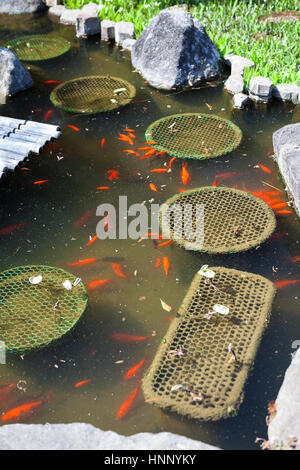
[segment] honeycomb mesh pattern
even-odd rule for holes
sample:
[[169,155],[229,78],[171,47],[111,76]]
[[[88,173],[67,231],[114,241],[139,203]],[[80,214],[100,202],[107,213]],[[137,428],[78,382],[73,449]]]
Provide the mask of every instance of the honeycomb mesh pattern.
[[[197,273],[179,310],[160,346],[150,367],[143,379],[143,389],[146,402],[191,418],[206,420],[215,420],[235,415],[243,398],[243,388],[257,351],[262,335],[267,323],[276,289],[273,283],[261,276],[231,269],[217,267],[212,269],[215,273],[215,278],[209,279]],[[211,311],[216,303],[229,307],[228,315],[215,314],[209,319],[205,318],[205,314]],[[231,343],[237,360],[230,362],[229,348]],[[188,391],[192,391],[197,396],[202,393],[203,401],[195,401]],[[176,384],[185,387],[187,391],[181,389],[171,390]],[[179,355],[171,352],[181,350],[183,354]]]
[[14,52],[20,60],[27,61],[37,61],[46,60],[57,57],[67,52],[71,48],[71,43],[63,38],[45,35],[36,35],[32,36],[27,36],[23,37],[10,41],[5,46]]
[[[197,189],[188,190],[167,200],[165,204],[170,210],[173,204],[181,210],[180,218],[171,211],[169,219],[162,216],[162,210],[160,216],[162,231],[166,233],[178,244],[186,249],[205,252],[213,254],[241,252],[257,246],[266,240],[274,232],[276,225],[276,219],[272,210],[263,200],[245,191],[224,187],[202,187]],[[192,233],[196,231],[196,209],[198,205],[203,206],[204,216],[204,243],[191,242]],[[193,207],[190,217],[185,215],[184,207],[189,204]],[[182,238],[176,238],[176,227],[183,225]],[[184,224],[181,223],[184,217]]]
[[50,98],[54,105],[67,111],[82,113],[95,113],[109,111],[128,104],[133,98],[136,92],[135,87],[128,82],[122,79],[108,76],[91,76],[87,77],[82,77],[71,80],[57,86],[51,93]]
[[242,131],[234,124],[230,121],[215,115],[210,115],[195,113],[187,113],[168,116],[154,122],[147,129],[145,135],[147,141],[155,142],[154,147],[161,151],[165,151],[170,155],[180,158],[207,159],[223,155],[232,151],[239,145],[242,138]]
[[[68,290],[61,284],[68,279],[73,285],[76,278],[71,274],[62,269],[48,266],[33,266],[16,267],[0,273],[0,340],[4,342],[8,352],[20,352],[35,348],[44,346],[59,338],[73,327],[85,310],[87,303],[87,293],[82,282]],[[29,279],[42,274],[42,281],[37,284],[31,284]]]

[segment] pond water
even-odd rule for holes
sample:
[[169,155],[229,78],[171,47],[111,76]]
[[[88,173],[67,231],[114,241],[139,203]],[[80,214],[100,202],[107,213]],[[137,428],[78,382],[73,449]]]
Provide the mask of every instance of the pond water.
[[[74,27],[61,27],[43,15],[8,18],[1,17],[0,46],[10,39],[29,34],[57,32],[72,42],[72,50],[59,58],[29,65],[36,86],[9,99],[5,105],[0,105],[0,115],[43,121],[48,110],[54,110],[47,122],[59,125],[62,131],[61,138],[46,146],[41,153],[23,164],[28,170],[17,169],[2,179],[0,186],[0,228],[20,223],[27,224],[9,235],[1,236],[0,269],[4,270],[18,265],[37,264],[63,267],[81,278],[86,285],[95,278],[113,279],[109,287],[90,292],[88,306],[81,320],[71,332],[55,344],[35,352],[8,356],[6,365],[0,366],[0,384],[21,381],[26,391],[16,389],[8,400],[0,403],[2,411],[33,397],[51,397],[44,407],[23,422],[30,423],[56,423],[85,422],[126,435],[135,433],[168,431],[204,441],[226,449],[256,449],[255,438],[268,435],[265,420],[268,402],[276,398],[285,371],[291,361],[292,341],[299,339],[299,286],[295,284],[278,291],[273,307],[270,323],[264,335],[252,370],[245,387],[245,397],[237,417],[212,423],[192,421],[145,403],[140,390],[133,410],[122,420],[117,420],[117,410],[139,383],[139,377],[124,381],[125,372],[144,358],[148,366],[168,327],[170,318],[179,307],[195,273],[205,264],[234,268],[260,274],[273,281],[299,278],[299,266],[287,258],[300,254],[300,223],[295,215],[277,217],[277,232],[285,235],[268,240],[258,249],[239,254],[214,256],[186,251],[174,245],[156,249],[151,240],[98,240],[86,248],[89,237],[95,234],[97,219],[94,214],[82,227],[76,228],[74,224],[82,216],[104,202],[118,205],[118,196],[127,195],[129,204],[153,200],[160,204],[183,188],[180,178],[181,162],[175,162],[171,174],[149,174],[150,169],[160,167],[169,160],[168,155],[141,160],[123,152],[128,146],[116,139],[124,127],[136,129],[135,147],[144,146],[145,130],[151,122],[167,115],[186,112],[214,114],[231,120],[243,130],[243,140],[238,149],[230,154],[210,161],[187,161],[191,178],[186,188],[211,185],[217,173],[236,172],[242,174],[225,181],[227,185],[254,190],[267,189],[263,181],[283,190],[277,167],[270,157],[272,146],[272,133],[284,125],[299,121],[299,109],[276,102],[266,106],[251,106],[245,111],[232,110],[232,98],[224,90],[221,82],[184,92],[160,92],[149,87],[131,65],[129,53],[111,44],[99,42],[96,38],[80,41],[74,37]],[[53,107],[49,99],[53,86],[42,82],[49,80],[63,81],[82,76],[95,74],[118,76],[131,82],[137,88],[137,95],[131,104],[113,112],[87,116],[67,113]],[[109,336],[116,333],[151,337],[145,342],[125,344],[114,342]],[[122,269],[130,275],[127,280],[116,276],[107,257],[121,258]],[[158,256],[168,256],[171,262],[170,274],[166,277],[162,268],[154,269],[155,261]],[[68,267],[67,263],[92,256],[98,261],[85,267]],[[120,174],[120,180],[108,181],[105,175],[106,169],[116,169]],[[161,308],[160,298],[173,307],[169,314]],[[259,163],[270,168],[273,173],[267,174],[255,166]],[[93,379],[85,386],[76,388],[75,383],[87,379]],[[158,187],[157,194],[148,189],[151,181]],[[96,191],[96,186],[111,186],[109,191]],[[46,184],[34,186],[33,181],[49,179]],[[76,132],[67,125],[77,126],[81,131]],[[100,143],[102,138],[107,140],[102,150]]]

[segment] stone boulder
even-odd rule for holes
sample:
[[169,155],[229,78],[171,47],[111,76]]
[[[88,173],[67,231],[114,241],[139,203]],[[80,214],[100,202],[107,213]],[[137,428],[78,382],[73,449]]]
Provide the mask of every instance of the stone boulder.
[[41,0],[0,0],[0,14],[12,14],[33,13],[39,11],[45,10],[45,3]]
[[266,78],[261,76],[257,76],[252,78],[251,77],[249,84],[249,95],[251,99],[258,102],[267,103],[272,98],[273,82],[268,78]]
[[268,434],[271,441],[277,442],[284,446],[287,444],[291,437],[297,438],[298,448],[299,450],[300,440],[300,370],[300,349],[298,349],[290,365],[285,374],[284,380],[276,400],[276,414],[269,425]]
[[206,33],[205,28],[197,19],[193,19],[190,13],[180,9],[166,9],[161,11],[157,17],[152,20],[132,47],[131,56],[132,64],[153,87],[169,90],[175,87],[190,86],[202,80],[214,77],[219,74],[219,63],[220,56],[218,51]]
[[0,84],[1,94],[5,96],[16,93],[20,91],[28,88],[34,85],[30,75],[28,71],[15,55],[13,52],[6,48],[0,47]]
[[47,424],[43,425],[37,424],[16,424],[0,426],[0,450],[127,450],[178,450],[182,451],[187,450],[220,450],[210,445],[175,434],[164,432],[153,434],[148,432],[135,434],[130,436],[123,436],[111,431],[103,431],[89,424],[81,423],[71,423],[67,424]]
[[299,104],[300,102],[300,87],[294,84],[279,84],[275,86],[274,87],[272,93],[274,98],[275,98],[281,101],[290,101],[294,104]]
[[273,134],[273,145],[276,159],[283,178],[287,186],[287,189],[293,197],[295,204],[295,208],[300,217],[300,123],[285,125]]

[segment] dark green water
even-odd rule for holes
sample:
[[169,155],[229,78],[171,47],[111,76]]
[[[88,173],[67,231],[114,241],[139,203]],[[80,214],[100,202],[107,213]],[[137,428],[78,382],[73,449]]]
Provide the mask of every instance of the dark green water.
[[[290,362],[292,341],[300,339],[299,288],[296,284],[278,292],[272,311],[272,316],[245,388],[245,398],[237,417],[214,423],[203,423],[187,420],[144,403],[141,391],[138,396],[134,410],[122,420],[117,420],[116,415],[120,406],[137,385],[138,379],[124,380],[125,371],[145,357],[150,361],[169,325],[168,319],[180,305],[194,275],[203,264],[224,266],[260,274],[274,281],[299,278],[299,267],[287,259],[299,254],[300,224],[295,215],[278,218],[277,231],[289,235],[264,243],[259,249],[236,255],[212,256],[187,252],[173,245],[156,250],[151,240],[138,243],[132,240],[107,240],[85,247],[90,235],[94,236],[97,218],[91,217],[84,228],[75,228],[73,223],[89,210],[94,210],[101,203],[111,203],[117,206],[119,195],[128,195],[128,205],[154,198],[154,203],[162,203],[181,188],[180,174],[181,164],[176,161],[170,174],[157,175],[149,173],[150,168],[162,167],[169,157],[152,158],[142,161],[121,151],[129,147],[116,139],[124,127],[136,128],[136,147],[143,146],[145,130],[149,124],[160,117],[183,112],[200,112],[215,114],[230,119],[243,130],[243,139],[239,149],[229,155],[206,162],[188,161],[188,168],[192,176],[187,188],[211,185],[217,173],[238,172],[241,176],[227,180],[227,184],[258,191],[264,188],[262,180],[283,189],[275,164],[268,156],[272,147],[272,133],[283,125],[299,121],[299,110],[280,103],[233,112],[230,98],[221,85],[176,94],[164,93],[151,89],[133,69],[128,53],[95,39],[80,41],[74,38],[74,28],[57,25],[44,15],[0,19],[0,46],[6,41],[25,34],[46,33],[55,30],[73,43],[71,51],[59,58],[30,66],[35,85],[31,90],[17,94],[0,107],[0,115],[42,121],[48,109],[54,111],[48,122],[61,126],[62,136],[25,164],[29,171],[16,170],[0,182],[0,228],[23,222],[28,224],[10,235],[1,237],[0,265],[1,271],[18,265],[41,264],[66,267],[67,263],[83,258],[95,257],[100,260],[90,266],[68,269],[82,278],[85,284],[97,278],[109,278],[115,281],[109,288],[90,293],[88,307],[80,323],[56,345],[22,356],[8,356],[6,365],[0,365],[0,383],[26,381],[26,392],[16,389],[8,402],[1,403],[2,411],[27,398],[46,395],[51,391],[51,401],[24,423],[46,423],[88,422],[105,430],[111,429],[125,435],[141,432],[170,431],[228,449],[256,449],[255,438],[267,436],[265,420],[268,402],[276,398],[284,373]],[[137,89],[137,95],[132,104],[118,111],[90,116],[71,115],[54,108],[48,97],[54,87],[42,83],[47,80],[64,80],[94,74],[118,76],[130,81]],[[118,344],[108,337],[114,333],[124,333],[140,336],[150,336],[151,340],[137,344]],[[125,258],[122,267],[131,275],[129,279],[118,278],[113,272],[110,264],[100,259],[113,256]],[[153,269],[158,256],[169,256],[171,268],[168,278],[161,269]],[[106,170],[113,168],[120,172],[120,179],[110,183],[104,176]],[[172,306],[173,311],[169,314],[160,308],[160,298]],[[258,162],[273,170],[270,176],[254,167]],[[92,378],[91,383],[81,388],[74,388],[75,382]],[[111,186],[110,191],[96,192],[96,186]],[[149,181],[158,186],[158,194],[149,190]],[[49,179],[45,185],[33,186],[33,181]],[[81,131],[76,133],[66,125],[76,125]],[[107,144],[101,150],[100,141],[104,136]]]

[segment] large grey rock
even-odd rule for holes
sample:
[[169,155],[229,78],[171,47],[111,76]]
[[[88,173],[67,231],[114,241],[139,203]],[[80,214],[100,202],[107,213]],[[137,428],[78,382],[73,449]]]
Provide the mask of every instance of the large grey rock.
[[20,91],[28,88],[34,85],[30,75],[28,71],[15,55],[13,52],[6,48],[0,47],[0,83],[1,93],[6,96],[10,94],[14,94]]
[[218,63],[220,56],[216,48],[206,33],[204,26],[196,19],[192,18],[191,14],[179,9],[170,10],[166,9],[160,12],[158,16],[153,19],[133,46],[131,53],[131,58],[133,65],[152,86],[162,89],[192,85],[201,80],[216,77],[219,73],[219,67]]
[[273,145],[275,153],[275,157],[284,180],[287,186],[288,191],[293,197],[296,210],[300,217],[300,123],[287,125],[276,131],[273,135]]
[[76,20],[76,37],[85,37],[95,35],[101,33],[101,27],[100,20],[98,14],[91,9],[90,11],[86,10],[81,12],[78,16]]
[[122,43],[122,48],[130,51],[132,50],[132,48],[136,41],[135,39],[125,39]]
[[62,24],[69,25],[76,25],[77,18],[78,16],[81,12],[81,10],[77,9],[67,9],[65,8],[62,12],[60,16],[60,21]]
[[115,25],[115,40],[117,44],[122,45],[124,40],[129,39],[133,39],[134,37],[134,24],[130,22],[120,21],[122,22],[117,22]]
[[242,93],[236,93],[233,98],[234,104],[234,108],[241,109],[246,105],[249,100],[249,98],[246,94]]
[[268,433],[270,440],[275,440],[286,444],[291,436],[296,437],[299,445],[300,443],[300,349],[298,349],[290,365],[285,374],[284,380],[276,400],[276,414],[269,426]]
[[291,101],[295,104],[299,104],[300,102],[300,87],[296,85],[292,84],[279,84],[275,86],[274,87],[272,93],[275,98],[282,101]]
[[0,0],[0,14],[14,14],[31,13],[44,10],[45,9],[45,5],[42,0]]
[[230,75],[228,79],[226,81],[224,85],[225,89],[233,95],[242,93],[242,92],[244,88],[244,81],[242,75]]
[[114,40],[115,36],[115,22],[110,20],[104,20],[102,21],[101,22],[101,38],[102,40],[107,41]]
[[244,69],[247,67],[251,68],[254,67],[254,62],[251,60],[235,54],[226,54],[224,57],[225,63],[230,66],[231,66],[231,73],[232,75],[236,75],[238,74],[243,76],[244,72]]
[[156,434],[148,433],[141,433],[126,437],[111,431],[103,431],[89,424],[81,423],[72,423],[70,424],[63,424],[29,425],[21,424],[7,425],[0,427],[0,449],[3,450],[127,450],[219,450],[218,448],[178,435],[166,432]]
[[272,96],[273,82],[268,78],[258,76],[250,79],[249,86],[249,94],[250,98],[256,101],[265,103],[269,101],[270,100]]

